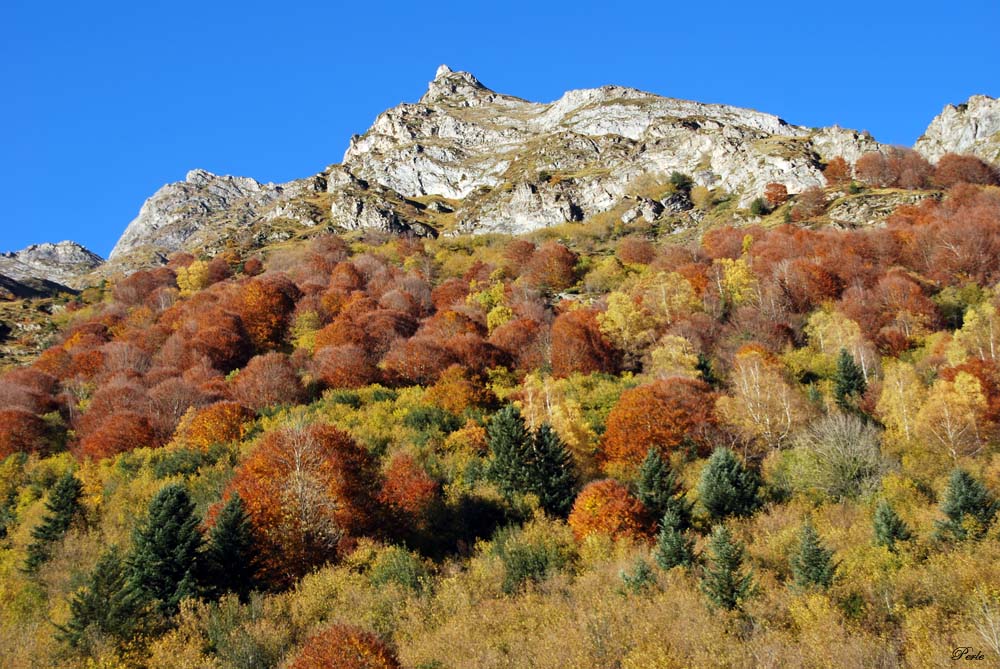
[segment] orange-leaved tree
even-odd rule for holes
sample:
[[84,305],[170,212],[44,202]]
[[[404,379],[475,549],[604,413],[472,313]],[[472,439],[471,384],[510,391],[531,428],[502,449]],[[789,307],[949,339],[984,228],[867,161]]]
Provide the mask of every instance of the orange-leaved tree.
[[345,624],[335,623],[310,636],[289,665],[289,669],[399,669],[400,665],[394,652],[375,635],[360,628]]
[[221,444],[238,441],[245,435],[248,422],[254,418],[254,413],[237,402],[221,401],[199,409],[190,409],[177,428],[177,435],[182,442],[194,447],[205,449],[214,444]]
[[375,527],[379,509],[374,497],[377,486],[377,469],[372,457],[346,433],[328,424],[313,424],[308,426],[282,428],[267,433],[236,471],[231,487],[244,501],[261,547],[263,572],[273,582],[280,585],[290,583],[315,567],[336,559],[343,540],[351,540],[369,532]]
[[678,376],[652,382],[624,392],[608,416],[606,429],[601,445],[601,457],[605,471],[612,472],[639,465],[651,447],[657,448],[664,459],[687,439],[701,451],[708,450],[711,430],[716,423],[713,412],[714,396],[706,384],[698,380]]
[[605,479],[592,482],[585,487],[576,498],[567,521],[578,541],[592,534],[603,534],[615,538],[647,539],[650,535],[651,525],[647,510],[641,502],[631,494],[626,486],[612,479]]

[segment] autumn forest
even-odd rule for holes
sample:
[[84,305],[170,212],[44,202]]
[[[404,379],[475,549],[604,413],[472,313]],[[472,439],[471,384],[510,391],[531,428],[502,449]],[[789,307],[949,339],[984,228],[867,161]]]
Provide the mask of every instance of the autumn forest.
[[[934,164],[901,149],[826,164],[826,185],[793,194],[776,182],[748,207],[677,172],[651,187],[688,199],[704,225],[675,235],[641,219],[631,224],[600,216],[519,236],[396,236],[379,232],[314,233],[259,249],[234,246],[211,256],[177,252],[165,263],[61,297],[56,337],[29,365],[6,369],[0,385],[0,666],[342,669],[781,667],[950,667],[957,647],[995,659],[1000,648],[1000,179],[994,168],[973,157],[948,154]],[[824,213],[838,198],[864,194],[920,194],[877,226],[830,226]]]

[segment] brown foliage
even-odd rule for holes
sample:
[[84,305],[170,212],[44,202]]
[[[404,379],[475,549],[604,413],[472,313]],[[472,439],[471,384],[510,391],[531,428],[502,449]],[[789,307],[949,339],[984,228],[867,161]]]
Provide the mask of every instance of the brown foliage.
[[380,376],[379,370],[372,361],[364,349],[354,344],[345,344],[337,346],[328,346],[318,350],[315,355],[313,365],[314,373],[323,386],[329,388],[355,388],[365,386],[376,382]]
[[109,457],[141,447],[152,447],[160,444],[147,417],[131,411],[122,411],[111,414],[94,430],[89,432],[80,443],[80,452],[84,457],[99,459]]
[[624,263],[644,264],[648,265],[652,262],[656,255],[655,247],[648,240],[635,236],[630,236],[620,240],[616,253],[617,257]]
[[251,279],[244,284],[234,305],[235,310],[240,317],[254,347],[258,352],[280,345],[288,326],[297,301],[302,293],[284,274],[269,274],[264,276]]
[[933,169],[925,159],[913,150],[895,147],[884,154],[877,152],[868,153],[859,158],[855,166],[855,172],[860,180],[873,187],[895,187],[911,189],[926,188],[930,183],[930,179]]
[[595,310],[581,308],[561,314],[553,322],[551,337],[551,362],[553,375],[557,377],[565,377],[575,372],[584,373],[601,372],[612,373],[616,371],[618,364],[618,356],[610,343],[602,333],[596,319]]
[[148,394],[152,404],[152,413],[154,426],[158,434],[168,437],[173,431],[181,417],[192,407],[200,407],[208,404],[219,398],[196,385],[182,378],[168,378],[150,389]]
[[994,168],[978,158],[970,155],[959,155],[948,153],[941,157],[934,168],[933,183],[940,188],[949,188],[960,183],[994,185],[1000,183],[1000,175]]
[[779,206],[788,200],[789,195],[787,188],[784,184],[772,182],[766,185],[764,192],[764,197],[768,204],[773,208]]
[[834,188],[843,188],[850,184],[852,177],[852,172],[849,163],[841,156],[836,156],[829,161],[823,171],[827,184]]
[[157,288],[175,285],[176,278],[173,270],[167,267],[162,267],[150,270],[140,270],[121,280],[114,287],[112,293],[115,300],[123,305],[132,306],[141,305],[148,296]]
[[639,465],[651,447],[656,447],[665,458],[688,438],[702,452],[708,451],[710,430],[716,424],[713,412],[714,398],[707,385],[697,380],[679,377],[673,377],[625,391],[608,416],[606,431],[602,440],[601,453],[605,468]]
[[0,461],[15,452],[38,453],[45,453],[48,449],[48,430],[45,422],[35,414],[22,408],[6,407],[0,410]]
[[396,340],[381,363],[388,374],[401,382],[420,385],[428,385],[434,382],[443,371],[456,362],[455,355],[435,337],[426,335],[419,335],[407,340]]
[[305,400],[305,391],[296,371],[286,355],[275,352],[254,357],[232,382],[232,397],[245,406],[258,410],[278,404],[296,404]]
[[378,508],[373,496],[378,484],[375,464],[370,455],[353,441],[348,434],[330,425],[314,424],[303,428],[284,428],[267,433],[237,470],[231,486],[243,499],[257,535],[265,573],[277,584],[287,584],[318,566],[335,559],[342,539],[360,537],[374,528]]
[[458,279],[452,278],[443,282],[431,291],[431,299],[436,310],[441,311],[447,310],[453,307],[457,304],[464,304],[466,298],[469,292],[469,283]]
[[532,256],[525,268],[524,277],[527,282],[549,293],[557,292],[568,288],[576,282],[575,267],[577,260],[576,254],[558,242],[550,241],[542,245]]
[[399,669],[400,665],[394,652],[375,635],[356,627],[337,623],[328,627],[308,638],[304,645],[289,665],[289,669]]
[[641,502],[631,495],[627,487],[611,478],[592,482],[585,487],[577,497],[568,518],[568,522],[577,540],[582,540],[593,533],[607,535],[615,539],[625,538],[641,540],[649,539],[651,531],[647,511]]
[[547,357],[546,352],[548,347],[549,333],[547,328],[537,321],[525,318],[520,318],[509,322],[496,328],[492,333],[488,341],[510,356],[516,368],[526,372],[543,366]]
[[824,190],[818,186],[814,186],[806,189],[797,196],[795,204],[792,209],[791,216],[793,221],[800,221],[821,215],[825,211],[827,204],[827,198]]
[[247,276],[252,277],[257,276],[264,272],[264,265],[261,259],[257,257],[251,257],[244,262],[243,267],[243,273]]
[[379,501],[399,517],[410,524],[419,523],[438,497],[439,485],[411,455],[404,453],[397,453],[390,461],[385,471],[383,484],[379,492]]

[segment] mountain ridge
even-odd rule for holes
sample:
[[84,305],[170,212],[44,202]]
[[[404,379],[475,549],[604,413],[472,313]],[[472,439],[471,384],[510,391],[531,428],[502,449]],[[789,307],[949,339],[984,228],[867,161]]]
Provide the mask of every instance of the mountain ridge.
[[[379,114],[366,132],[352,137],[341,162],[311,176],[279,184],[194,169],[182,181],[166,184],[145,201],[116,244],[107,261],[92,277],[66,276],[67,285],[163,263],[171,252],[217,250],[227,244],[259,245],[291,238],[299,231],[318,226],[339,230],[372,230],[428,236],[498,232],[518,234],[612,212],[624,221],[655,216],[677,205],[663,200],[660,193],[673,171],[690,175],[694,184],[731,193],[744,208],[772,182],[783,183],[792,194],[823,184],[823,163],[838,155],[853,163],[864,153],[888,150],[867,133],[833,126],[817,128],[793,125],[776,115],[727,105],[682,100],[615,85],[569,91],[550,103],[533,102],[491,90],[471,74],[442,65],[417,103],[402,103]],[[1000,102],[988,96],[973,96],[966,103],[945,106],[914,146],[917,151],[933,160],[948,152],[971,153],[994,163],[1000,160]]]

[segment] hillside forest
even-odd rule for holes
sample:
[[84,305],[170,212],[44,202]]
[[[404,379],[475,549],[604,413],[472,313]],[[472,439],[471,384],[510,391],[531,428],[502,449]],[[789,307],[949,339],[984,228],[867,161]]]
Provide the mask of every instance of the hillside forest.
[[[979,654],[985,666],[1000,656],[1000,178],[975,157],[948,155],[932,166],[910,150],[826,164],[826,185],[791,195],[777,182],[746,209],[732,196],[674,172],[654,188],[689,198],[700,224],[683,230],[605,215],[520,236],[401,237],[374,232],[312,233],[264,248],[227,248],[213,256],[177,253],[166,263],[59,298],[56,336],[30,364],[7,369],[0,379],[0,661],[2,667],[355,669],[777,667],[942,667]],[[904,192],[918,196],[876,226],[838,227],[824,217],[829,206],[847,197]]]

